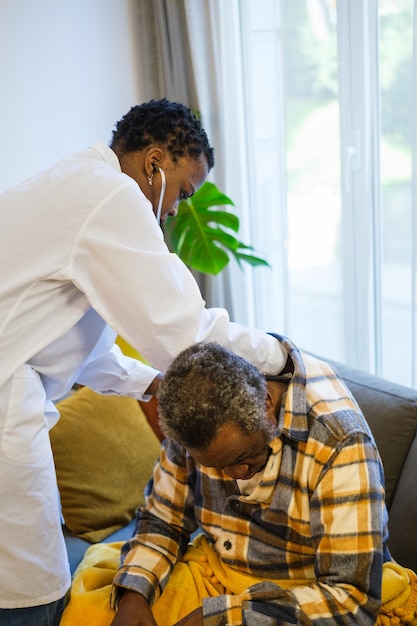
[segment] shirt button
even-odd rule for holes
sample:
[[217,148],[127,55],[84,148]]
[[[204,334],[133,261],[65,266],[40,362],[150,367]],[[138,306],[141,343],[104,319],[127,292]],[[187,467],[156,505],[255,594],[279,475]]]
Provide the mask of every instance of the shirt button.
[[232,544],[230,540],[226,540],[223,545],[226,550],[230,550],[232,548]]

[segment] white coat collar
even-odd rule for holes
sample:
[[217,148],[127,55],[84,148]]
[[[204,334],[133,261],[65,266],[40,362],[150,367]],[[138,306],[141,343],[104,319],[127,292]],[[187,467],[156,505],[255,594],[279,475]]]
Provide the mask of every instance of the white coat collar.
[[122,172],[119,160],[115,152],[111,148],[101,141],[96,141],[92,147],[102,156],[104,160],[110,163],[116,170]]

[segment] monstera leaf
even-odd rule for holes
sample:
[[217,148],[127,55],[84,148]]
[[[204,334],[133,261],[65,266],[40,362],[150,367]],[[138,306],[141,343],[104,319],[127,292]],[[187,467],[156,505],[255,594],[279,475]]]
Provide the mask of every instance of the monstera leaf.
[[229,262],[231,257],[235,258],[239,265],[246,262],[253,266],[269,266],[265,260],[252,254],[253,247],[245,244],[236,237],[239,230],[239,218],[231,212],[221,210],[217,207],[228,205],[234,206],[233,201],[220,191],[213,183],[205,182],[193,196],[180,202],[177,216],[173,219],[168,219],[164,225],[164,231],[169,248],[178,255],[187,266],[197,271],[215,275],[224,269]]

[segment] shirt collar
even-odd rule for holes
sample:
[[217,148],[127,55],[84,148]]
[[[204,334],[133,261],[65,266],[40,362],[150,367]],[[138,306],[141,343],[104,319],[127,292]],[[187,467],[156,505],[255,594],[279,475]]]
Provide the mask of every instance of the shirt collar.
[[293,342],[286,337],[273,333],[271,333],[281,344],[287,351],[293,363],[294,369],[286,393],[284,394],[283,403],[279,412],[277,430],[277,437],[284,435],[291,439],[299,441],[307,441],[309,433],[307,410],[306,387],[306,371],[302,355]]

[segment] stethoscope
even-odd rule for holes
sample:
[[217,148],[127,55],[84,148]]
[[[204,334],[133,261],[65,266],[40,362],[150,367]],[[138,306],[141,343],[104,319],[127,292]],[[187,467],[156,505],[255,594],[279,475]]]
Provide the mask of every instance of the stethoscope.
[[161,188],[156,217],[158,224],[162,223],[161,222],[161,220],[162,206],[165,192],[166,184],[166,179],[164,171],[159,167],[157,171],[160,173],[161,177]]

